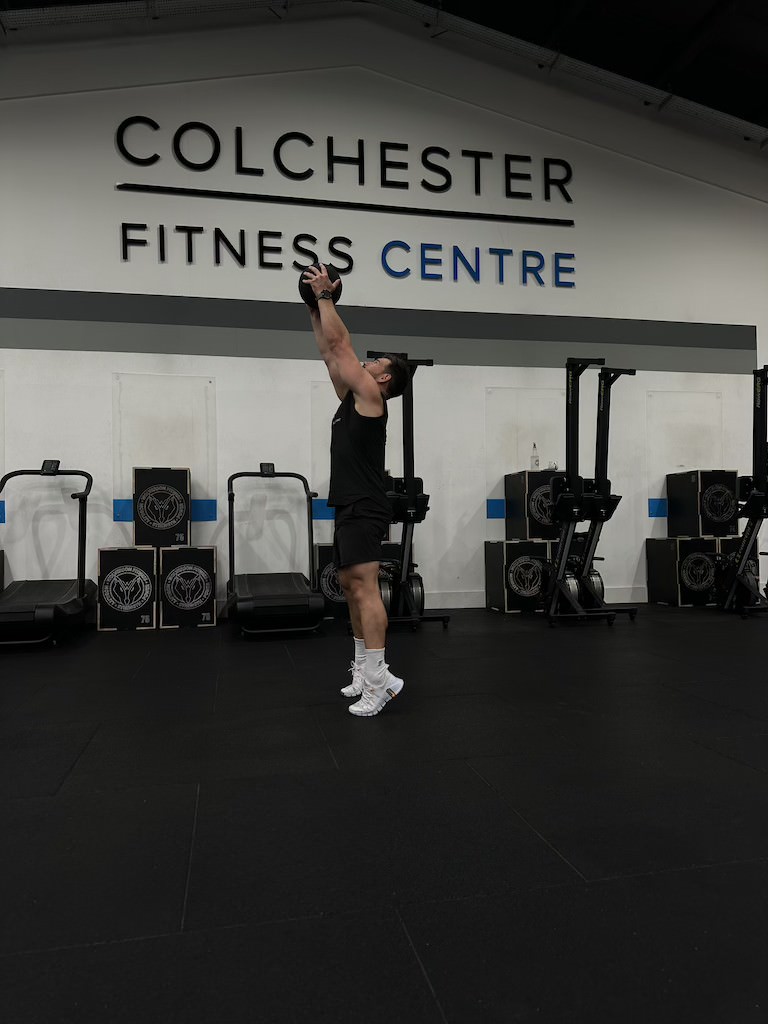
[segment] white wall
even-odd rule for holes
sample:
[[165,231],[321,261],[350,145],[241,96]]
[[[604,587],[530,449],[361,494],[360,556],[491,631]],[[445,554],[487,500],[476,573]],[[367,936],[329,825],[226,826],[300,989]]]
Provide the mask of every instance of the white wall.
[[[216,400],[218,523],[193,523],[193,543],[218,547],[220,598],[228,575],[227,526],[227,479],[233,473],[257,469],[261,461],[273,461],[278,469],[301,473],[320,494],[328,492],[328,425],[336,400],[319,361],[14,351],[6,348],[0,354],[6,388],[5,467],[37,469],[45,458],[61,458],[62,467],[84,469],[95,478],[89,505],[87,566],[95,579],[98,548],[132,544],[132,524],[112,521],[112,498],[131,496],[114,479],[112,386],[115,374],[153,374],[214,380]],[[542,462],[564,463],[564,402],[560,422],[550,420],[553,404],[526,400],[524,419],[516,416],[521,396],[560,395],[564,387],[564,370],[435,366],[421,369],[414,380],[416,468],[431,496],[429,515],[416,529],[414,544],[430,607],[475,607],[484,605],[483,541],[503,538],[503,522],[486,518],[486,497],[503,497],[503,473],[527,468],[531,439],[537,439]],[[643,598],[645,582],[644,537],[664,535],[665,521],[647,519],[648,498],[664,495],[664,474],[683,468],[726,468],[749,473],[751,378],[743,375],[643,373],[619,378],[613,388],[609,474],[623,502],[603,532],[599,553],[606,559],[600,567],[609,595],[616,600]],[[7,522],[0,530],[12,578],[68,578],[75,573],[76,511],[68,481],[12,480],[5,492]],[[305,571],[307,556],[300,492],[243,481],[236,485],[236,532],[238,571]],[[594,464],[596,372],[588,370],[581,377],[581,471],[588,476]],[[702,445],[700,424],[680,432],[674,409],[704,400],[723,412],[707,422],[709,443]],[[402,470],[400,420],[393,408],[388,445],[388,464],[395,474]],[[668,463],[653,446],[676,429],[675,464]],[[43,392],[47,425],[30,423],[30,410],[40,410]],[[330,541],[330,523],[318,522],[314,540]],[[508,444],[498,443],[508,395]],[[192,498],[209,496],[200,489],[200,474],[193,474]],[[493,397],[493,413],[488,415],[489,392]],[[175,408],[165,410],[171,424]],[[672,404],[658,398],[673,395]]]
[[[334,234],[351,238],[355,269],[345,283],[345,299],[354,305],[756,325],[759,363],[768,362],[765,158],[673,128],[556,87],[421,37],[409,24],[374,16],[309,20],[223,32],[9,50],[0,69],[0,220],[0,277],[3,287],[297,301],[292,237],[306,231],[323,244]],[[322,363],[298,360],[33,351],[15,349],[12,323],[0,321],[0,374],[5,388],[5,423],[0,455],[6,469],[35,467],[49,457],[93,472],[88,567],[94,577],[97,547],[130,543],[130,527],[112,521],[114,482],[113,375],[154,374],[205,377],[215,382],[218,524],[195,524],[195,543],[218,545],[221,594],[226,574],[226,481],[229,474],[268,460],[305,474],[321,495],[327,472],[327,414]],[[540,406],[519,396],[562,389],[564,370],[441,365],[438,338],[432,366],[415,379],[417,468],[432,496],[432,510],[415,535],[416,552],[431,607],[483,605],[483,541],[500,536],[501,523],[485,519],[485,500],[498,494],[503,447],[489,430],[509,388],[511,404],[532,418],[513,425],[507,472],[526,467],[529,439],[558,438]],[[680,440],[678,465],[704,456],[699,422],[682,431],[662,393],[678,392],[682,410],[720,409],[708,466],[750,471],[751,377],[742,375],[657,372],[619,380],[614,389],[610,475],[623,500],[600,545],[609,597],[639,599],[644,587],[644,538],[663,530],[663,522],[647,518],[647,499],[664,494],[658,445],[666,415]],[[521,284],[516,270],[502,285],[483,255],[482,280],[396,280],[381,270],[381,248],[392,238],[471,250],[501,247],[575,253],[575,288]],[[121,261],[118,228],[122,221],[220,227],[231,235],[272,230],[286,239],[281,268],[214,266],[208,254],[189,267],[177,249],[164,265],[149,248]],[[250,160],[266,168],[259,179],[236,175],[229,141],[216,168],[204,174],[183,169],[166,158],[150,169],[127,165],[113,146],[120,119],[137,113],[156,119],[162,130],[135,138],[138,146],[152,138],[166,155],[171,133],[186,120],[206,121],[227,141],[243,126]],[[7,523],[0,531],[12,578],[55,576],[74,560],[74,514],[34,486],[26,504],[15,510],[7,493]],[[267,203],[116,192],[124,181],[271,194],[276,197],[395,205],[477,213],[572,217],[570,228]],[[267,154],[283,131],[302,131],[317,141],[310,153],[319,160],[327,135],[346,153],[364,138],[368,156],[364,189],[343,169],[333,184],[319,173],[304,183],[280,178]],[[421,191],[415,155],[427,144],[451,151],[455,187],[442,196]],[[272,540],[244,521],[239,528],[254,558],[272,568],[285,551],[300,565],[300,533],[283,536],[278,515]],[[497,169],[503,153],[531,154],[536,198],[529,202],[505,200]],[[539,162],[547,156],[566,160],[573,168],[572,203],[542,201],[536,184]],[[376,184],[378,142],[408,144],[408,190],[385,189]],[[582,472],[592,469],[594,402],[588,372],[583,379]],[[491,151],[479,197],[460,149]],[[39,497],[55,521],[48,531],[33,512]],[[390,465],[395,468],[399,438],[394,420]],[[328,523],[318,525],[317,540],[329,537]],[[188,156],[203,154],[190,137]],[[563,461],[562,449],[541,456]]]

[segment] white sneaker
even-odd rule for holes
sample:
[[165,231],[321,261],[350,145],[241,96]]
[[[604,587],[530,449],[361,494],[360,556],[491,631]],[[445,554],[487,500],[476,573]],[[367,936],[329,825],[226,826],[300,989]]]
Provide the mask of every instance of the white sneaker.
[[363,666],[359,665],[353,660],[348,671],[352,673],[352,682],[340,690],[341,694],[346,697],[360,696],[363,691],[364,675]]
[[404,686],[404,681],[386,670],[384,683],[375,687],[365,682],[360,700],[349,706],[348,711],[356,716],[369,717],[377,715],[387,703],[401,692]]

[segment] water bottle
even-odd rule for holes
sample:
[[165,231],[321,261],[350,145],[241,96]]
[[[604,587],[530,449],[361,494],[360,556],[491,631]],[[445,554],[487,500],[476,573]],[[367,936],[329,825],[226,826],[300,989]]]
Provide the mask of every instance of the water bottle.
[[531,455],[530,460],[530,467],[531,471],[539,471],[539,457],[537,449],[536,443],[533,443]]

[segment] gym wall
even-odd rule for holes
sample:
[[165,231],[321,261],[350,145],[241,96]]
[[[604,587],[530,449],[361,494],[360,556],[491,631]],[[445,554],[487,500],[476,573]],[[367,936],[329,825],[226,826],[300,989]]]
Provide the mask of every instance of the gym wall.
[[[425,38],[408,22],[373,11],[362,17],[307,18],[247,29],[9,50],[0,69],[0,129],[3,139],[0,258],[0,361],[6,404],[0,459],[7,469],[36,467],[47,457],[93,473],[87,567],[94,576],[97,548],[130,542],[130,524],[114,517],[129,464],[157,449],[159,461],[193,466],[192,498],[215,503],[215,517],[193,523],[194,543],[218,545],[220,597],[227,577],[226,477],[264,462],[305,474],[322,498],[327,491],[329,420],[335,402],[297,294],[298,268],[315,256],[350,266],[341,307],[358,349],[392,349],[435,361],[415,376],[415,463],[433,500],[413,542],[431,608],[484,604],[483,541],[500,537],[501,524],[490,513],[506,472],[527,468],[533,440],[543,461],[564,462],[564,359],[589,356],[639,371],[615,385],[608,471],[623,501],[600,541],[608,599],[644,599],[644,537],[663,534],[664,521],[648,516],[652,500],[663,496],[664,474],[682,468],[750,469],[751,369],[765,361],[766,198],[764,156],[633,109],[613,95],[586,96],[506,65],[495,55]],[[0,538],[12,579],[55,575],[74,553],[75,519],[64,501],[34,493],[11,500]],[[300,518],[289,495],[253,493],[237,523],[253,569],[301,568],[307,556]],[[595,372],[582,376],[581,472],[590,473],[594,460]],[[146,383],[153,401],[115,405],[120,380]],[[395,474],[401,467],[399,411],[392,410],[388,462]],[[315,539],[328,540],[331,523],[319,519]],[[53,526],[39,533],[41,501]]]

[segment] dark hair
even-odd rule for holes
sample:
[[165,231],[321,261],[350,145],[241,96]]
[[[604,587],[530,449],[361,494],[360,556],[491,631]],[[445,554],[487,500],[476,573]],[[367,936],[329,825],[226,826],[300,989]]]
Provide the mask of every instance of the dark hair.
[[411,374],[410,369],[406,361],[401,357],[387,352],[384,356],[390,363],[389,367],[387,371],[390,375],[390,379],[387,383],[387,389],[386,394],[387,398],[395,398],[403,394],[411,379]]

